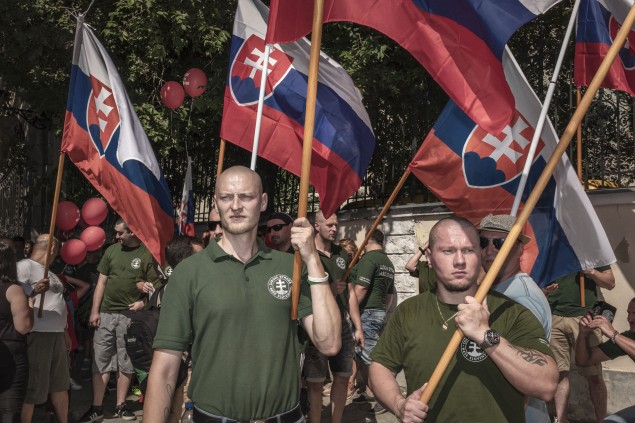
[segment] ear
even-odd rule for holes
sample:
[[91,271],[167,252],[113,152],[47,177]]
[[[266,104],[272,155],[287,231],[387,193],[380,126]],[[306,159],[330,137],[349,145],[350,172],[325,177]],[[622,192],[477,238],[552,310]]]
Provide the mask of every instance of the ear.
[[424,250],[425,254],[428,264],[429,268],[432,268],[431,253],[429,246]]
[[261,198],[261,203],[260,212],[262,212],[266,211],[268,200],[268,196],[266,192],[263,192]]

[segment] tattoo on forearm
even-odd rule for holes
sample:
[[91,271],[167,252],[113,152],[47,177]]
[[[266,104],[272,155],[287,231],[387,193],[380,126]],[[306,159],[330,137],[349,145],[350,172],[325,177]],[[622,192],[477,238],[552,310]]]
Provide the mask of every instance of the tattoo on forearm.
[[169,419],[170,412],[171,406],[172,396],[174,392],[174,388],[169,384],[167,384],[166,387],[168,398],[168,405],[164,410],[164,423],[167,423]]
[[514,345],[508,342],[508,346],[516,351],[519,356],[529,363],[534,364],[541,366],[545,366],[547,364],[547,360],[544,355],[533,350],[528,349]]

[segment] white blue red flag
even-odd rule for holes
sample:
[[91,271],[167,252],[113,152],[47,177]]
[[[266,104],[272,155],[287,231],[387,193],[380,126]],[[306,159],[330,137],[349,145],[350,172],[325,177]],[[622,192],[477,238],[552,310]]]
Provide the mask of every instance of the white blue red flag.
[[89,28],[84,23],[79,30],[79,54],[72,65],[71,76],[62,143],[62,150],[125,221],[133,233],[142,241],[157,260],[163,264],[164,248],[174,234],[174,215],[171,195],[146,134],[139,121],[112,60]]
[[[504,47],[513,33],[523,25],[549,9],[560,0],[324,0],[324,22],[349,21],[373,28],[393,39],[414,56],[454,101],[475,121],[492,133],[499,133],[511,120],[514,100],[505,80],[501,62]],[[271,12],[267,42],[289,42],[307,34],[311,31],[314,0],[271,0]]]
[[[581,0],[578,18],[574,67],[574,81],[576,86],[588,86],[598,70],[601,63],[612,44],[615,37],[634,2],[633,0]],[[631,29],[625,45],[620,51],[600,87],[622,90],[635,97],[635,32]]]
[[[319,195],[320,205],[326,216],[334,213],[361,185],[375,146],[375,139],[367,112],[362,103],[361,95],[346,71],[326,54],[321,53],[319,69],[310,180]],[[272,46],[267,73],[258,155],[295,174],[300,176],[310,48],[310,44],[305,38],[294,43]],[[239,0],[235,20],[232,41],[229,72],[225,96],[221,137],[250,151],[252,147],[265,46],[264,39],[267,27],[268,8],[258,0]]]
[[[499,135],[492,135],[477,125],[452,101],[447,105],[410,165],[411,171],[443,201],[449,209],[477,224],[486,214],[509,214],[511,209],[541,109],[540,101],[532,90],[511,54],[504,52],[503,64],[507,80],[516,100],[512,122]],[[543,287],[563,275],[614,262],[615,258],[603,228],[571,165],[568,156],[564,155],[530,217],[524,231],[533,240],[526,245],[521,264],[523,271],[529,273]],[[558,139],[551,123],[546,121],[522,199],[521,208],[537,181],[557,145]]]
[[194,213],[194,206],[192,184],[192,173],[191,158],[188,156],[188,164],[183,188],[181,198],[179,211],[177,220],[178,234],[181,235],[195,236]]

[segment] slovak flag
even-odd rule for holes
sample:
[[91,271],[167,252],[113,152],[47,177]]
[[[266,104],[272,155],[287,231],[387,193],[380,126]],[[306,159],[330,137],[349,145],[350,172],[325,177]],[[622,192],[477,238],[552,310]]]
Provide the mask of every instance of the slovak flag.
[[[324,0],[324,22],[348,21],[373,28],[391,38],[412,54],[427,70],[434,79],[471,119],[492,133],[498,133],[511,121],[514,99],[506,84],[501,62],[504,47],[514,32],[540,14],[544,13],[561,0]],[[268,43],[282,43],[292,41],[309,33],[312,26],[313,0],[271,0],[271,15],[266,39]]]
[[188,155],[188,164],[183,188],[182,192],[177,224],[178,228],[178,234],[181,235],[195,236],[194,213],[194,206],[192,184],[192,172],[191,159]]
[[[450,210],[476,224],[487,214],[509,214],[511,209],[541,109],[541,103],[529,85],[510,52],[506,51],[503,56],[503,65],[507,81],[517,102],[512,121],[501,134],[493,135],[479,127],[450,100],[409,166],[413,174],[434,192]],[[615,256],[600,222],[573,169],[568,157],[564,155],[530,217],[524,231],[532,240],[525,247],[520,266],[541,286],[546,286],[559,277],[578,271],[615,262]],[[522,198],[521,208],[533,188],[557,145],[558,139],[551,123],[546,121]]]
[[[575,51],[574,72],[574,82],[576,86],[588,86],[598,70],[601,63],[612,44],[625,18],[633,4],[634,0],[581,0],[579,12]],[[625,44],[612,64],[608,72],[600,87],[622,90],[635,97],[635,33],[632,28]]]
[[113,63],[106,51],[86,24],[77,29],[82,32],[77,38],[80,44],[74,48],[79,51],[72,66],[68,100],[61,148],[114,209],[126,222],[130,229],[146,246],[158,262],[163,263],[165,245],[172,239],[174,226],[172,200],[170,192],[146,134],[140,123]]
[[[361,185],[375,146],[375,139],[367,112],[362,103],[361,95],[349,76],[341,66],[322,52],[320,58],[310,179],[319,195],[320,207],[326,216],[335,212]],[[267,73],[258,155],[297,175],[301,174],[303,136],[310,50],[310,44],[305,38],[291,44],[272,46]],[[221,131],[221,137],[248,150],[252,149],[265,46],[264,39],[267,27],[268,8],[258,0],[239,0],[234,25]]]

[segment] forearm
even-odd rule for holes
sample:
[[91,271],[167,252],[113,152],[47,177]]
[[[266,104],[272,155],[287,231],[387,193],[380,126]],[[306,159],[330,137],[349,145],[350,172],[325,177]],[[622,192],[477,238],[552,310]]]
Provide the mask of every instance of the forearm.
[[615,278],[613,273],[611,269],[608,269],[604,271],[600,271],[595,269],[589,269],[585,274],[591,277],[596,284],[600,287],[605,289],[612,290],[615,286]]
[[[339,309],[328,283],[316,284],[310,286],[312,307],[312,316],[307,322],[311,326],[307,330],[315,346],[326,355],[332,355],[338,351],[341,346],[341,318]],[[309,259],[305,261],[309,277],[320,278],[325,275],[324,269],[317,253],[314,253]]]
[[180,364],[182,352],[169,350],[156,350],[154,353],[151,368],[149,374],[147,390],[144,402],[143,418],[144,422],[151,423],[167,422],[170,411],[172,397],[176,388],[176,383],[178,371]]
[[369,375],[369,383],[373,393],[378,400],[396,416],[401,419],[402,404],[405,400],[402,394],[394,373],[382,365],[376,362],[372,362],[370,366]]
[[412,273],[417,271],[418,266],[420,259],[423,255],[423,251],[419,248],[409,259],[405,264],[405,268],[408,272]]
[[95,288],[93,295],[93,299],[91,311],[92,314],[98,314],[100,311],[101,302],[102,302],[105,290],[107,279],[104,275],[100,275]]
[[349,311],[350,317],[356,329],[362,328],[360,309],[359,308],[359,301],[355,289],[349,289]]
[[514,345],[505,339],[501,337],[499,344],[489,348],[485,351],[494,362],[506,378],[517,390],[526,395],[549,401],[553,398],[557,386],[558,378],[558,370],[555,361],[550,357],[538,351],[525,348]]

